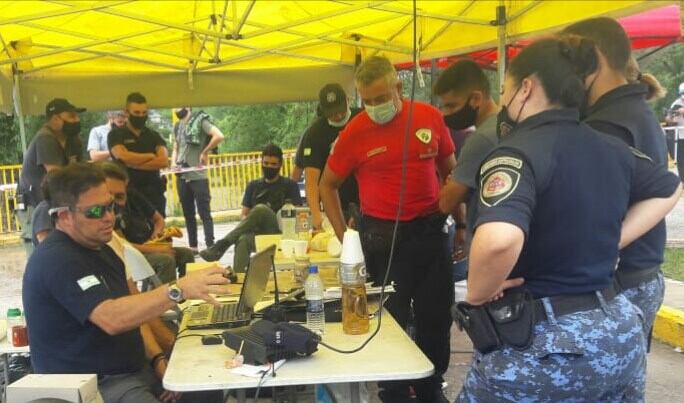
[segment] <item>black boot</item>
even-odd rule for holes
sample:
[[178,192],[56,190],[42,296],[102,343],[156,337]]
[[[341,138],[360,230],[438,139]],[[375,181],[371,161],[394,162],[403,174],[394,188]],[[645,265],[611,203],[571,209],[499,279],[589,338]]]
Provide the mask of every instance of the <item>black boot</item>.
[[224,255],[227,250],[231,245],[231,243],[225,239],[221,239],[212,246],[198,253],[201,258],[208,262],[213,262],[217,261]]

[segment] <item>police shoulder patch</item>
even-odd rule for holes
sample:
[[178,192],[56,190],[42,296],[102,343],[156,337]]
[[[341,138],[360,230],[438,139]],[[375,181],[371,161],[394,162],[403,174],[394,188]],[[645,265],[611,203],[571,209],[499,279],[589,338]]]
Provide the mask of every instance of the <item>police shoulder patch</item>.
[[653,161],[649,156],[637,149],[633,147],[629,147],[635,157],[643,159],[650,161],[653,162]]
[[488,161],[482,165],[480,171],[480,175],[484,174],[489,170],[495,167],[504,166],[508,166],[518,170],[522,168],[523,162],[521,159],[513,157],[498,157],[492,159]]
[[480,201],[486,206],[490,207],[495,206],[510,196],[514,192],[518,185],[520,178],[520,172],[514,169],[502,167],[496,169],[482,177],[480,187]]
[[510,196],[516,189],[520,180],[523,164],[522,159],[510,156],[501,156],[492,159],[483,164],[480,171],[480,200],[486,206],[490,207],[498,204]]

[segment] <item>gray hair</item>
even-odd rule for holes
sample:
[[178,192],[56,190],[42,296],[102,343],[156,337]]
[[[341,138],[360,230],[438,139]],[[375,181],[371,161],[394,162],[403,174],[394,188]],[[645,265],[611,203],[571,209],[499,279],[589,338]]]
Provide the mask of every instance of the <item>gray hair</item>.
[[391,62],[385,56],[371,56],[361,64],[355,74],[355,79],[356,83],[365,86],[370,84],[378,79],[385,78],[390,85],[394,84],[397,80],[397,73]]

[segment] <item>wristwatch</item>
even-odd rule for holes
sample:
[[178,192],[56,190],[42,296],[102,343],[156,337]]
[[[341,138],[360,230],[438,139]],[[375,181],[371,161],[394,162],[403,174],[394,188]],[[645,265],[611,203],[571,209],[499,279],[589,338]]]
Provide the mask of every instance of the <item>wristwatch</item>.
[[185,302],[185,298],[183,297],[183,293],[181,289],[177,286],[175,282],[170,284],[169,283],[167,295],[169,299],[177,303],[178,304]]

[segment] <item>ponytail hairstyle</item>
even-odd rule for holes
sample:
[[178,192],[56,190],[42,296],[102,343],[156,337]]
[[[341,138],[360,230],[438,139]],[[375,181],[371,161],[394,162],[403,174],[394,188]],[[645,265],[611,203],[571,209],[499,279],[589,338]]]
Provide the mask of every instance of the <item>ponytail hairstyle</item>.
[[547,38],[536,41],[523,49],[518,56],[513,59],[508,70],[509,75],[516,83],[520,83],[524,78],[534,75],[539,79],[549,101],[564,107],[578,107],[583,103],[585,96],[584,79],[597,69],[598,61],[592,41],[583,38],[573,37],[569,38]]
[[641,74],[637,62],[632,55],[630,41],[623,27],[614,19],[607,17],[598,17],[577,22],[565,28],[561,33],[576,35],[589,39],[595,43],[597,48],[605,57],[609,66],[614,70],[622,72],[628,82],[633,83],[640,82],[648,86],[647,101],[665,97],[666,91],[652,74]]
[[605,57],[610,67],[615,70],[624,72],[631,57],[631,44],[627,35],[622,26],[614,19],[607,17],[599,17],[580,21],[565,28],[561,33],[575,35],[591,40]]
[[625,72],[625,75],[629,83],[640,83],[645,84],[648,88],[648,92],[646,98],[647,101],[654,101],[662,98],[667,94],[667,90],[660,84],[656,77],[648,73],[641,73],[637,60],[632,55],[627,65]]

